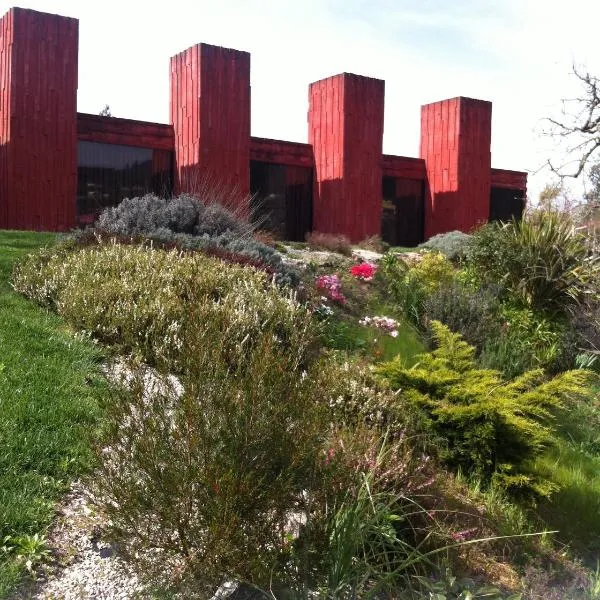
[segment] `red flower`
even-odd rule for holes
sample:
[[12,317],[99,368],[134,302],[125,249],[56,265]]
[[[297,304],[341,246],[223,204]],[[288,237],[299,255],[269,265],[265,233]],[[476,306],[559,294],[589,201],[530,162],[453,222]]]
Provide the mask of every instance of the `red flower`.
[[353,277],[367,281],[371,281],[377,270],[377,266],[370,263],[362,263],[351,267],[350,272]]

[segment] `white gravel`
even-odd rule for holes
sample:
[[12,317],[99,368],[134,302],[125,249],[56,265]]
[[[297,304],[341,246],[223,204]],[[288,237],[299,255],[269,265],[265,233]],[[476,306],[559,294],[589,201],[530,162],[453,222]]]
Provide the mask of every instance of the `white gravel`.
[[126,600],[144,598],[143,588],[135,576],[126,570],[122,561],[111,546],[101,539],[103,519],[92,510],[82,485],[78,482],[72,485],[70,492],[59,507],[55,524],[49,532],[47,541],[52,553],[52,561],[42,567],[36,581],[21,589],[13,596],[13,600],[88,600]]

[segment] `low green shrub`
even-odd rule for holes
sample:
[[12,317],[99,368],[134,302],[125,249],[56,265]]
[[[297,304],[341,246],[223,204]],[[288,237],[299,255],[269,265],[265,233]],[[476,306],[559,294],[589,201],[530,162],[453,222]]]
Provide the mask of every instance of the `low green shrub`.
[[589,373],[582,370],[566,372],[547,380],[541,370],[529,371],[511,381],[504,381],[500,372],[478,367],[475,360],[475,350],[441,323],[433,322],[431,326],[438,346],[433,352],[422,355],[418,364],[408,370],[398,359],[380,366],[375,370],[383,381],[401,394],[401,400],[416,409],[424,418],[423,424],[438,442],[440,456],[452,469],[459,469],[486,482],[494,481],[514,492],[548,495],[552,490],[550,482],[535,478],[528,469],[527,464],[541,453],[555,438],[552,422],[554,416],[570,399],[584,396],[588,393]]
[[587,239],[582,233],[576,230],[569,216],[558,212],[542,212],[525,220],[499,224],[495,223],[484,226],[475,233],[469,251],[469,260],[475,267],[481,280],[501,285],[511,300],[533,310],[564,314],[571,308],[591,298],[598,298],[597,280],[600,273],[600,257],[593,254]]
[[435,235],[418,247],[439,252],[445,255],[448,259],[454,263],[460,263],[467,257],[468,251],[472,236],[456,230],[449,232]]
[[[133,351],[149,363],[177,368],[188,336],[196,334],[189,327],[190,306],[209,312],[222,311],[224,327],[231,315],[244,314],[240,327],[222,339],[223,352],[240,343],[251,344],[265,322],[277,315],[301,314],[302,310],[289,294],[282,295],[270,284],[268,275],[254,269],[227,264],[200,254],[183,254],[175,250],[167,251],[140,246],[111,243],[71,251],[64,248],[32,255],[16,268],[13,279],[15,289],[44,306],[52,307],[74,326],[109,344],[114,344],[126,351]],[[279,322],[280,337],[285,340],[297,326],[293,319]]]

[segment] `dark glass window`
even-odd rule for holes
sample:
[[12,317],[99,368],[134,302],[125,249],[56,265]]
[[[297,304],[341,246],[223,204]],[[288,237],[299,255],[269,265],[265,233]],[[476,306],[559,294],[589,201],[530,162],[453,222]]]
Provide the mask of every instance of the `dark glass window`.
[[308,168],[266,163],[252,160],[250,166],[252,199],[251,204],[252,221],[260,228],[270,231],[282,240],[297,241],[304,241],[306,234],[311,230],[312,222],[312,169]]
[[500,188],[492,187],[490,197],[490,212],[489,221],[510,221],[513,217],[518,220],[521,219],[525,203],[525,194],[523,190],[516,189]]
[[393,246],[413,247],[421,243],[424,238],[424,182],[420,180],[396,178],[384,176],[382,182],[382,211],[381,236],[383,240]]
[[172,152],[138,147],[83,141],[78,141],[78,177],[77,210],[79,223],[92,222],[104,208],[117,205],[121,200],[153,192],[159,195],[168,196],[171,192],[172,168]]

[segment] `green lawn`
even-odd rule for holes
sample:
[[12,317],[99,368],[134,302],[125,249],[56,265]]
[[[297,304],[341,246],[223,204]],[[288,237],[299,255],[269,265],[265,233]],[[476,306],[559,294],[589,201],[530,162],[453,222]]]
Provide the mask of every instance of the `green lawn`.
[[94,429],[99,415],[98,402],[103,383],[99,373],[100,351],[91,344],[75,341],[60,318],[37,307],[13,291],[9,284],[13,265],[19,258],[41,246],[54,243],[56,236],[52,234],[0,231],[0,598],[6,597],[21,575],[23,568],[23,555],[36,534],[42,535],[51,521],[55,504],[72,479],[90,464],[91,456],[89,435]]

